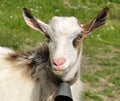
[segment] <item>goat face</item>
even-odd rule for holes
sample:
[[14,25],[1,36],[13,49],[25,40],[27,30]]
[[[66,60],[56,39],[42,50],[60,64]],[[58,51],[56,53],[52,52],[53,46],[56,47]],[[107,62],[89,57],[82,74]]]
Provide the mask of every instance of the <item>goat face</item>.
[[[49,26],[51,30],[49,37],[49,43],[48,41],[50,52],[51,62],[53,66],[53,71],[58,74],[63,74],[65,72],[70,70],[76,63],[79,57],[79,54],[76,53],[78,53],[73,44],[76,37],[80,34],[81,34],[82,29],[78,23],[77,24],[77,19],[73,17],[54,17],[49,24]],[[80,40],[82,40],[81,38]]]
[[108,14],[108,8],[104,8],[93,20],[86,24],[81,25],[77,22],[80,22],[74,17],[53,17],[49,24],[45,24],[45,23],[39,20],[32,16],[32,15],[25,7],[23,10],[23,16],[27,24],[32,28],[38,31],[39,31],[45,35],[47,40],[50,52],[50,58],[52,66],[52,69],[55,74],[61,77],[63,81],[68,81],[74,77],[75,75],[79,70],[80,61],[82,45],[82,41],[86,38],[91,31],[99,27],[104,24],[107,18]]

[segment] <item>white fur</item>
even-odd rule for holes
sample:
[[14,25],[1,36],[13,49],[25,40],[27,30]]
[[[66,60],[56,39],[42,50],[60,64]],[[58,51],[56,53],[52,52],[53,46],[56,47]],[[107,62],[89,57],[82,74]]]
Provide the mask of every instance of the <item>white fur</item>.
[[[31,101],[31,97],[34,85],[35,84],[31,81],[29,81],[21,77],[19,72],[12,71],[6,68],[6,70],[0,70],[0,74],[3,74],[1,75],[0,76],[2,76],[0,79],[0,100],[3,101]],[[36,95],[37,97],[37,92]],[[36,101],[38,101],[37,99]],[[38,95],[39,97],[39,94]]]
[[14,51],[8,48],[2,47],[0,47],[0,58],[5,56],[9,54],[14,52]]
[[12,54],[13,52],[13,51],[7,48],[0,47],[0,101],[30,101],[30,97],[26,97],[26,96],[30,96],[32,92],[33,82],[30,80],[28,80],[22,77],[21,75],[21,71],[15,71],[13,68],[12,70],[13,66],[10,62],[9,62],[4,59],[9,55],[7,54]]

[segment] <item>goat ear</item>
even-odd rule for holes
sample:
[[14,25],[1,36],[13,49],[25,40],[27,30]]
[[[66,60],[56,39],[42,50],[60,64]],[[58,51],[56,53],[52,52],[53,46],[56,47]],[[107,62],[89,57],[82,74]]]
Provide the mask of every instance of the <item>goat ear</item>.
[[82,25],[83,29],[85,32],[85,34],[88,34],[92,31],[100,27],[105,24],[107,17],[108,19],[109,12],[109,8],[105,7],[107,8],[105,8],[100,12],[98,14],[94,19],[86,24]]
[[48,26],[48,25],[41,21],[37,19],[25,8],[23,8],[23,15],[24,19],[27,24],[27,25],[36,30],[41,32],[42,33],[46,35],[47,34]]

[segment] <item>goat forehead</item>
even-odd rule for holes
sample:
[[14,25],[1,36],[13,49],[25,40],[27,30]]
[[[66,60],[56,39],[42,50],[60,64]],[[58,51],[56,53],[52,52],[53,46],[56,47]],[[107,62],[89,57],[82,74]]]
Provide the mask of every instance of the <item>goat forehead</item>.
[[79,24],[78,25],[78,20],[74,17],[53,17],[49,24],[49,25],[53,32],[53,34],[56,34],[60,36],[61,35],[70,35],[68,36],[72,35],[73,37],[73,33],[79,32],[77,33],[81,32],[81,28]]

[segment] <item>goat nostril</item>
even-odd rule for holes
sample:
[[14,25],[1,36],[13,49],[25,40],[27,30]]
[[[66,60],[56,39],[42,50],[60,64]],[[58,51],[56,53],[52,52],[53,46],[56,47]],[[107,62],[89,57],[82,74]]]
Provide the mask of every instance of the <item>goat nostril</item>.
[[53,59],[53,61],[54,65],[59,66],[59,65],[63,65],[65,62],[66,61],[65,58],[61,57],[62,58],[57,58]]

